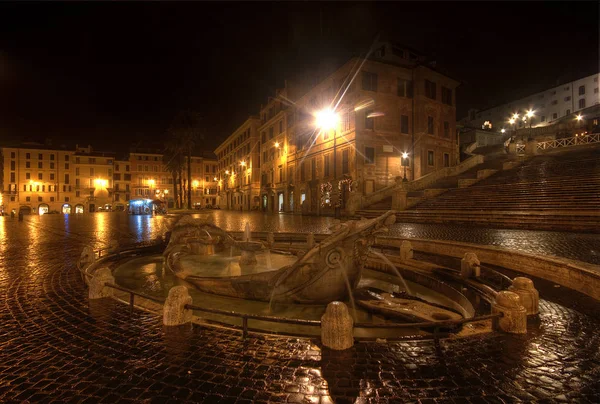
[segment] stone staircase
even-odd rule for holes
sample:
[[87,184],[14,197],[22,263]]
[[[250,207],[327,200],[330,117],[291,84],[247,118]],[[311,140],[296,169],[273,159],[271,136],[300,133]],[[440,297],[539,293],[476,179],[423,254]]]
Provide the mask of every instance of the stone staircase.
[[578,231],[600,233],[600,147],[587,147],[579,150],[568,150],[532,157],[518,167],[502,171],[467,188],[455,187],[434,198],[423,200],[414,207],[396,214],[399,222],[483,225],[491,227]]
[[[471,186],[503,169],[503,167],[509,167],[519,164],[519,161],[513,159],[509,156],[503,153],[494,153],[484,157],[484,162],[469,169],[460,174],[439,179],[425,189],[407,192],[408,207],[412,207],[422,202],[438,196],[451,189],[464,188]],[[356,216],[370,217],[375,217],[383,212],[392,209],[392,197],[390,196],[382,200],[356,212]]]

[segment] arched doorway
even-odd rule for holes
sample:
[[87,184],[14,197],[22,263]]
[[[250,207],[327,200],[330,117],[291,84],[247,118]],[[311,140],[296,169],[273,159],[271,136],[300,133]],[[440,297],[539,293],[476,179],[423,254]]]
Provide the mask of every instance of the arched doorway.
[[78,205],[75,205],[75,212],[76,214],[80,214],[84,213],[85,209],[84,205],[80,204],[76,204]]
[[65,214],[71,214],[71,211],[72,209],[70,204],[66,204],[66,202],[62,207],[62,213]]
[[43,203],[38,206],[38,214],[41,215],[48,213],[49,209],[49,205]]

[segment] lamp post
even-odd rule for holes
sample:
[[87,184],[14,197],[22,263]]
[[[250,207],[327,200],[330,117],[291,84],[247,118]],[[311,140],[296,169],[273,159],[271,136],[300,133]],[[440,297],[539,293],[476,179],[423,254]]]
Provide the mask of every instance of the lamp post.
[[[333,174],[334,192],[338,193],[337,174],[337,133],[336,129],[339,121],[339,116],[334,110],[327,108],[316,113],[316,127],[322,132],[333,131],[333,138],[334,142],[333,149]],[[335,217],[338,218],[340,214],[339,210],[341,206],[341,202],[338,194],[337,200],[335,207]]]
[[404,174],[402,182],[406,182],[408,181],[406,175],[406,169],[408,165],[409,161],[408,158],[408,154],[407,152],[403,152],[402,155],[401,163],[404,169]]
[[316,113],[316,127],[322,131],[320,132],[333,131],[333,138],[334,142],[333,153],[334,160],[333,164],[334,168],[334,176],[333,174],[334,182],[337,178],[336,150],[337,142],[337,135],[336,131],[339,120],[339,115],[334,111],[329,108],[327,108]]

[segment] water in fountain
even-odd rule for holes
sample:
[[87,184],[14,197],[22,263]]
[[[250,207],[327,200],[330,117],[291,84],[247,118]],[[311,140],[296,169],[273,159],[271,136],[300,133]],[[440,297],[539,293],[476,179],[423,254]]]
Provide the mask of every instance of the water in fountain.
[[342,265],[341,260],[338,264],[342,273],[343,274],[346,285],[348,292],[349,299],[352,307],[352,315],[355,322],[357,321],[356,308],[353,294],[351,286],[346,272]]
[[412,296],[413,295],[410,290],[406,282],[399,271],[393,263],[383,254],[379,252],[371,250],[370,252],[372,253],[383,260],[390,268],[392,268],[395,273],[400,279],[405,290],[407,294]]
[[247,222],[245,226],[244,237],[244,241],[250,241],[251,237],[251,235],[250,226],[248,222]]
[[208,239],[211,240],[212,240],[212,237],[210,233],[205,229],[202,230],[208,235]]

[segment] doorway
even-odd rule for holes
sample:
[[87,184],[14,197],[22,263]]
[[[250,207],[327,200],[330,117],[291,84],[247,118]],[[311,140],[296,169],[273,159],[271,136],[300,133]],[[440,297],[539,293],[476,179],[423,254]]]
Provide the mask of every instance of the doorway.
[[279,208],[278,210],[279,212],[283,212],[284,208],[284,194],[282,193],[278,193],[278,204]]

